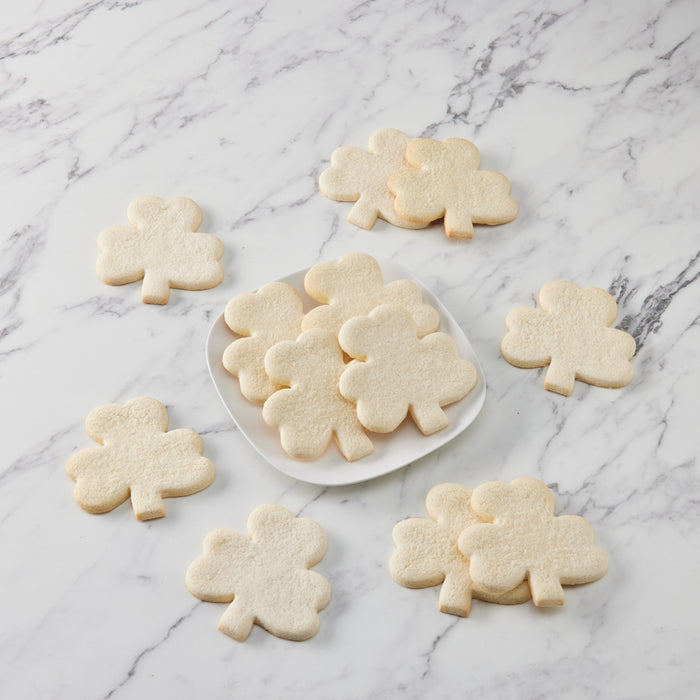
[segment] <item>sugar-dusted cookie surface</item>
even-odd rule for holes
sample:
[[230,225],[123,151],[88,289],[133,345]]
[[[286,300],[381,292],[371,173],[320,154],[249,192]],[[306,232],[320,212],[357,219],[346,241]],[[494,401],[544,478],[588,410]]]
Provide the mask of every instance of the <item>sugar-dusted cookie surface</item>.
[[390,176],[395,172],[409,166],[405,156],[407,147],[410,141],[409,137],[397,129],[386,128],[375,131],[370,137],[367,150],[354,147],[341,147],[335,150],[331,157],[331,166],[322,172],[319,181],[319,187],[322,194],[332,200],[355,202],[347,220],[357,226],[368,230],[372,228],[378,216],[396,226],[413,229],[423,228],[426,224],[413,223],[400,218],[394,211],[394,195],[389,191],[387,183]]
[[480,156],[478,149],[469,141],[459,138],[450,138],[442,142],[432,139],[415,139],[409,144],[406,154],[410,167],[393,174],[389,180],[388,187],[395,196],[394,207],[398,216],[417,223],[426,223],[444,216],[444,226],[447,237],[471,238],[473,234],[473,223],[494,225],[509,222],[517,216],[517,204],[509,195],[510,185],[506,177],[499,172],[479,170]]
[[464,617],[469,614],[472,597],[492,602],[515,604],[523,602],[530,597],[527,583],[522,583],[513,590],[500,595],[493,595],[474,586],[469,573],[469,561],[460,551],[457,545],[460,534],[467,528],[481,521],[470,506],[471,490],[457,484],[445,483],[434,487],[428,492],[425,505],[431,519],[410,518],[396,524],[392,533],[395,549],[389,562],[389,571],[394,580],[401,585],[411,588],[422,588],[442,584],[439,597],[439,611]]
[[384,286],[380,265],[372,256],[362,253],[350,253],[333,262],[320,263],[311,268],[305,276],[304,287],[309,296],[323,304],[311,310],[305,317],[302,323],[303,329],[324,328],[336,335],[344,322],[352,317],[366,314],[381,304],[389,303],[398,305],[409,311],[416,324],[421,337],[436,330],[439,326],[439,315],[436,309],[423,302],[421,290],[417,285],[409,280],[396,280]]
[[261,505],[250,514],[247,525],[248,537],[231,530],[218,529],[209,533],[204,540],[203,555],[189,566],[186,575],[186,586],[195,597],[211,602],[230,603],[219,622],[218,629],[238,641],[244,641],[251,632],[253,624],[257,624],[275,636],[296,641],[306,640],[317,633],[319,626],[319,612],[328,604],[331,590],[328,581],[318,573],[308,570],[323,559],[327,546],[327,538],[321,526],[310,518],[295,518],[287,509],[277,505]]
[[383,433],[390,432],[397,428],[409,412],[420,430],[427,436],[448,426],[448,419],[441,407],[457,401],[467,395],[476,384],[476,368],[468,361],[459,357],[454,339],[444,333],[432,333],[419,339],[416,325],[411,315],[402,307],[386,304],[374,309],[368,316],[352,318],[343,325],[339,334],[339,342],[344,351],[358,362],[351,362],[340,377],[339,387],[341,395],[357,404],[357,414],[360,421],[368,430]]
[[177,197],[166,200],[156,196],[144,196],[133,200],[129,205],[127,215],[131,226],[118,226],[105,229],[99,234],[98,243],[101,252],[96,267],[99,278],[109,285],[122,285],[143,279],[142,298],[143,303],[167,304],[171,288],[194,290],[209,289],[219,284],[223,277],[223,269],[219,262],[224,250],[220,239],[211,234],[197,232],[201,222],[201,211],[196,203],[184,197]]
[[265,371],[264,360],[266,351],[275,344],[284,340],[294,340],[301,332],[301,324],[303,316],[303,303],[297,291],[290,285],[280,282],[272,282],[261,287],[257,292],[238,295],[228,302],[224,315],[226,324],[234,332],[247,337],[236,340],[226,348],[222,360],[227,371],[238,377],[242,394],[250,401],[260,403],[264,401],[281,387],[270,379]]
[[576,379],[601,387],[618,388],[626,385],[633,379],[633,369],[630,361],[636,350],[635,340],[629,333],[609,327],[617,317],[617,306],[613,297],[604,290],[596,288],[582,288],[565,280],[547,283],[540,291],[539,302],[541,309],[527,308],[513,309],[506,317],[507,334],[501,344],[502,355],[509,363],[522,368],[534,368],[549,365],[545,378],[545,389],[567,396],[572,393]]
[[320,457],[333,437],[346,460],[352,461],[365,457],[373,451],[373,447],[357,418],[354,405],[341,396],[338,390],[338,380],[345,367],[342,353],[335,336],[321,328],[303,332],[295,341],[283,341],[273,346],[265,355],[265,369],[273,381],[290,388],[279,390],[267,399],[263,406],[263,417],[266,423],[279,429],[283,449],[292,457],[303,460],[312,460]]
[[76,483],[74,494],[76,500],[83,509],[92,513],[102,513],[112,510],[130,497],[134,513],[139,520],[148,520],[165,516],[164,498],[189,495],[208,487],[214,479],[215,471],[211,461],[202,456],[203,447],[200,436],[194,430],[180,429],[167,432],[168,418],[165,406],[155,399],[142,397],[129,400],[124,405],[112,404],[102,406],[91,411],[86,420],[86,429],[90,437],[102,446],[84,449],[74,454],[67,462],[67,472]]
[[571,515],[554,517],[554,497],[546,485],[534,478],[519,478],[510,483],[490,482],[474,490],[471,501],[472,508],[480,518],[489,522],[472,525],[459,536],[458,547],[470,560],[470,576],[475,584],[495,594],[508,591],[527,579],[535,605],[544,607],[564,604],[563,584],[577,584],[595,581],[602,577],[607,569],[607,556],[595,543],[592,528],[584,518]]

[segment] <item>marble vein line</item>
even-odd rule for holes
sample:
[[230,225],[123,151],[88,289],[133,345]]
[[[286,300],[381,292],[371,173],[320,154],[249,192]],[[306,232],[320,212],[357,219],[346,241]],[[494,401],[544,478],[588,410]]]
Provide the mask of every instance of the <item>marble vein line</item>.
[[301,515],[310,504],[313,503],[323,496],[329,489],[329,487],[323,487],[314,497],[309,500],[295,513],[295,517],[300,517]]
[[19,474],[30,471],[47,463],[55,461],[53,451],[59,441],[78,430],[80,422],[75,422],[52,434],[46,438],[32,451],[19,457],[12,463],[4,471],[0,472],[0,484],[7,479],[12,478],[15,474]]
[[[531,47],[541,38],[541,34],[567,14],[541,13],[531,20],[527,15],[520,23],[511,26],[502,34],[491,41],[485,50],[476,60],[469,77],[458,82],[451,91],[447,103],[444,118],[427,126],[421,137],[432,137],[443,125],[469,124],[476,134],[487,123],[493,112],[503,108],[507,101],[519,95],[529,85],[538,81],[520,81],[521,76],[537,68],[545,55],[543,51],[533,52]],[[525,51],[527,58],[516,63],[508,68],[501,74],[497,74],[501,81],[500,85],[490,91],[496,93],[483,115],[477,119],[472,119],[471,114],[474,103],[470,93],[476,89],[480,89],[477,83],[486,79],[492,74],[491,64],[498,48],[512,44]],[[452,103],[464,97],[465,93],[470,94],[467,109],[459,109]],[[570,90],[582,89],[560,84],[563,89]],[[527,46],[521,46],[524,37],[529,40]]]
[[[669,282],[658,287],[646,297],[638,314],[625,316],[617,327],[630,333],[634,338],[637,344],[637,353],[642,349],[649,335],[655,335],[662,326],[662,317],[678,293],[693,283],[700,279],[700,251],[698,251],[685,267]],[[619,300],[626,291],[630,281],[626,278],[618,277],[611,286],[610,293]]]
[[421,679],[427,679],[430,675],[430,666],[434,655],[440,643],[463,618],[455,617],[455,619],[448,624],[433,640],[430,648],[422,655],[425,660],[425,663],[423,671],[421,675]]
[[183,623],[191,617],[194,612],[202,603],[197,601],[189,610],[189,611],[180,617],[168,628],[166,632],[160,639],[150,646],[144,649],[136,656],[122,681],[103,696],[104,700],[108,700],[112,697],[119,691],[133,678],[142,659],[161,647],[170,637],[174,631],[180,627]]
[[331,222],[329,234],[323,241],[319,247],[316,259],[319,263],[323,258],[324,250],[337,235],[339,230],[339,218],[338,214],[334,214]]
[[[302,207],[317,194],[315,190],[315,178],[314,181],[314,191],[305,196],[296,199],[292,201],[276,205],[268,202],[269,199],[279,193],[279,188],[263,197],[263,199],[255,204],[242,214],[231,224],[230,229],[235,230],[249,223],[254,222],[261,218],[276,215],[281,211],[285,211]],[[303,175],[298,179],[303,179]]]
[[74,30],[94,12],[102,7],[113,7],[116,3],[110,3],[102,0],[83,5],[60,17],[36,23],[30,30],[24,31],[9,39],[0,45],[0,60],[28,55],[37,55],[46,49],[68,39],[70,34]]
[[[22,296],[22,284],[27,274],[27,270],[35,261],[42,248],[45,246],[47,229],[45,225],[33,227],[28,225],[21,229],[13,232],[2,254],[2,261],[4,270],[0,271],[0,300],[5,296],[5,301],[0,308],[5,319],[15,312]],[[12,331],[21,325],[21,319],[13,326],[5,326],[0,334],[0,339],[7,337]]]
[[218,422],[201,430],[197,431],[200,436],[213,435],[239,432],[238,426],[234,423],[232,424],[229,420],[224,422]]

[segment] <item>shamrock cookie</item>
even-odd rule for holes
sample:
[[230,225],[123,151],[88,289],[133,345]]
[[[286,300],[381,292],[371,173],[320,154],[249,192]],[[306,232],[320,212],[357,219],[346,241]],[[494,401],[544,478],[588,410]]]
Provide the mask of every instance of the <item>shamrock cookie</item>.
[[261,287],[257,292],[238,295],[228,302],[224,315],[226,324],[234,332],[247,337],[236,340],[227,347],[223,356],[223,364],[227,371],[238,377],[242,394],[250,401],[260,403],[264,401],[281,387],[270,379],[265,371],[264,360],[266,351],[281,340],[294,340],[301,332],[301,324],[303,316],[303,303],[297,291],[289,285],[281,282],[272,282]]
[[349,253],[334,262],[321,263],[311,268],[305,276],[304,285],[306,292],[314,299],[325,304],[311,310],[302,321],[302,329],[323,328],[336,335],[343,323],[354,316],[365,315],[378,306],[387,303],[395,304],[407,310],[414,319],[421,337],[436,330],[439,326],[439,315],[436,309],[423,302],[420,287],[408,280],[398,280],[384,285],[380,266],[372,256],[362,253]]
[[477,515],[488,522],[472,525],[459,536],[458,546],[462,553],[469,558],[471,579],[476,585],[494,594],[505,593],[524,581],[528,581],[534,605],[542,607],[564,604],[563,584],[579,584],[599,580],[607,571],[607,559],[603,551],[595,545],[592,528],[584,518],[570,515],[554,517],[554,497],[546,485],[536,479],[520,477],[509,484],[490,482],[475,489],[471,499],[471,505]]
[[328,198],[340,201],[356,202],[349,214],[348,221],[357,226],[368,230],[372,228],[378,216],[396,226],[412,229],[422,228],[427,224],[418,224],[403,220],[394,212],[394,197],[388,188],[387,181],[393,173],[408,166],[405,155],[410,138],[397,129],[381,129],[371,134],[367,151],[353,147],[342,147],[335,150],[331,157],[331,167],[323,171],[319,179],[320,192]]
[[522,368],[534,368],[549,365],[545,378],[545,389],[567,396],[572,393],[576,379],[601,387],[618,388],[626,385],[633,379],[633,369],[630,361],[635,351],[635,339],[625,331],[609,328],[616,318],[617,308],[614,298],[600,288],[582,288],[570,282],[556,281],[547,284],[540,291],[539,302],[542,309],[524,308],[513,309],[506,317],[506,326],[509,331],[501,343],[501,354],[509,363]]
[[278,390],[268,398],[263,407],[263,418],[267,424],[279,428],[283,450],[296,459],[311,460],[318,458],[326,449],[332,437],[335,437],[339,450],[349,462],[366,456],[373,451],[372,443],[365,434],[357,418],[354,405],[341,396],[338,390],[338,380],[345,367],[342,352],[335,337],[323,329],[312,329],[301,334],[296,341],[283,341],[273,346],[265,355],[265,369],[272,380],[291,388]]
[[398,584],[411,588],[423,588],[442,584],[439,597],[439,611],[463,617],[469,615],[472,597],[487,601],[508,604],[522,603],[530,597],[528,586],[524,583],[501,595],[493,595],[474,586],[469,574],[469,561],[459,550],[457,545],[460,534],[467,528],[481,521],[470,505],[471,491],[458,484],[446,483],[433,487],[427,494],[425,505],[431,520],[412,518],[397,523],[392,534],[395,548],[389,563],[390,574]]
[[167,432],[168,418],[166,409],[159,401],[149,398],[134,398],[123,405],[111,404],[96,408],[87,416],[86,427],[89,436],[102,446],[84,449],[73,455],[67,462],[67,472],[76,483],[74,494],[76,500],[83,509],[92,513],[102,513],[112,510],[130,497],[134,513],[139,520],[148,520],[166,516],[163,498],[190,495],[207,487],[213,482],[215,473],[213,464],[202,455],[203,448],[200,436],[194,430],[180,429]]
[[510,186],[506,177],[498,172],[478,170],[480,162],[479,150],[470,142],[460,138],[450,138],[442,142],[432,139],[415,139],[409,144],[406,154],[410,167],[393,174],[388,181],[388,187],[395,196],[394,208],[397,215],[410,221],[426,224],[443,216],[447,237],[473,238],[473,223],[495,225],[513,220],[517,214],[517,204],[509,195]]
[[340,393],[347,399],[357,403],[357,414],[361,424],[369,430],[382,433],[390,432],[397,428],[409,412],[421,431],[427,436],[448,426],[448,419],[441,407],[457,401],[467,395],[475,385],[477,377],[475,367],[468,361],[459,357],[454,340],[445,333],[432,333],[420,339],[413,317],[404,309],[394,305],[385,304],[374,309],[368,316],[352,318],[343,325],[339,334],[339,342],[344,351],[358,361],[349,364],[341,376],[339,384]]
[[201,221],[201,212],[197,204],[190,199],[179,197],[166,200],[153,196],[145,196],[130,202],[127,215],[131,226],[119,226],[106,229],[99,234],[98,243],[101,253],[97,262],[97,274],[103,282],[112,285],[122,285],[143,279],[142,298],[143,303],[167,304],[171,288],[194,290],[208,289],[220,284],[224,271],[218,261],[224,252],[221,240],[211,234],[197,232]]
[[309,569],[322,560],[328,544],[325,533],[319,524],[308,518],[296,518],[286,509],[277,505],[261,505],[249,515],[247,537],[231,530],[220,529],[210,532],[204,540],[203,555],[189,566],[186,575],[186,586],[195,597],[208,602],[230,603],[219,622],[218,629],[239,642],[246,640],[256,623],[275,636],[300,642],[315,635],[319,627],[319,613],[330,600],[330,585],[324,577]]

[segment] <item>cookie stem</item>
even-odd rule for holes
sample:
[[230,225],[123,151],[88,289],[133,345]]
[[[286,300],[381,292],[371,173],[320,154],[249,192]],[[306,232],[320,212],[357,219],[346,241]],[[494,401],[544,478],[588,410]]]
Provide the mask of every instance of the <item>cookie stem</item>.
[[534,604],[539,607],[550,607],[563,605],[565,597],[561,584],[558,577],[547,572],[539,571],[531,571],[529,575],[529,583]]
[[131,501],[134,512],[137,519],[142,521],[160,518],[165,516],[166,512],[163,500],[157,493],[137,487],[131,489]]
[[430,435],[447,427],[449,422],[447,416],[437,403],[428,401],[422,404],[413,404],[409,407],[411,415],[420,430],[426,435]]
[[168,302],[170,289],[169,280],[150,270],[146,270],[144,275],[142,287],[142,300],[144,303],[164,305]]
[[444,613],[465,617],[469,615],[471,603],[471,591],[469,583],[462,577],[448,574],[445,579],[440,590],[439,601],[439,610]]
[[372,229],[377,219],[377,212],[376,207],[368,203],[366,199],[361,196],[352,208],[348,217],[349,222],[361,228],[368,230]]
[[358,429],[354,430],[350,428],[339,428],[335,434],[337,446],[347,461],[354,461],[362,458],[372,453],[374,448],[371,441],[358,425]]
[[473,227],[471,213],[465,206],[460,209],[451,208],[446,210],[444,218],[444,224],[446,235],[451,238],[473,238]]
[[242,642],[246,640],[252,629],[254,622],[254,616],[247,612],[241,603],[239,598],[236,598],[228,607],[220,619],[218,625],[218,629],[222,632],[236,640]]
[[566,396],[570,396],[573,391],[575,382],[575,372],[571,370],[570,366],[560,359],[553,357],[545,376],[545,389]]

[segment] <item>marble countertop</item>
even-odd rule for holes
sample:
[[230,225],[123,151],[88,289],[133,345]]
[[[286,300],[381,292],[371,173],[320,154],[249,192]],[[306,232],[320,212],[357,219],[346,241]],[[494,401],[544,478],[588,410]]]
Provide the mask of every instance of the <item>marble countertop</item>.
[[[501,2],[235,2],[30,0],[3,5],[0,33],[0,198],[4,220],[0,237],[0,416],[4,448],[0,468],[0,592],[0,693],[7,698],[537,698],[696,698],[699,690],[700,475],[697,462],[700,324],[698,5],[693,0],[606,3],[601,1]],[[467,334],[483,366],[488,388],[482,413],[464,433],[434,452],[382,478],[351,486],[321,487],[294,480],[270,467],[237,430],[216,395],[203,355],[208,329],[232,296],[351,250],[391,259],[407,268],[441,299]],[[586,516],[611,563],[600,582],[568,590],[565,606],[555,609],[475,603],[468,619],[437,612],[437,589],[407,590],[387,574],[393,524],[408,516],[425,517],[423,502],[429,487],[449,480],[469,486],[523,476],[539,477],[554,490],[557,512]],[[345,221],[351,205],[322,198],[316,182],[336,146],[361,146],[380,127],[396,127],[413,136],[468,138],[478,144],[484,168],[506,173],[521,211],[510,225],[477,228],[473,240],[449,240],[437,224],[422,231],[402,230],[381,222],[367,232]],[[333,594],[315,638],[301,644],[281,640],[258,628],[241,644],[215,629],[223,606],[197,601],[184,587],[184,574],[211,528],[244,529],[248,513],[261,503],[277,503],[320,522],[329,536],[328,553],[316,569],[330,580]],[[73,452],[91,445],[83,424],[92,407],[144,395],[167,405],[172,427],[197,429],[218,472],[214,484],[196,496],[167,500],[167,518],[138,523],[128,503],[103,516],[86,514],[75,504],[64,463]],[[505,315],[513,307],[532,305],[541,286],[554,278],[608,289],[620,304],[617,325],[635,335],[633,384],[617,392],[578,383],[569,399],[543,390],[543,370],[517,370],[499,356]],[[192,197],[203,209],[202,229],[224,240],[224,282],[208,292],[173,291],[165,308],[140,303],[140,284],[109,288],[94,273],[99,231],[126,222],[126,205],[140,194]]]

